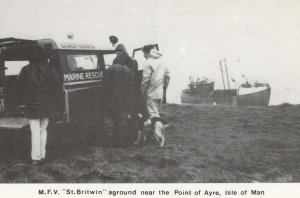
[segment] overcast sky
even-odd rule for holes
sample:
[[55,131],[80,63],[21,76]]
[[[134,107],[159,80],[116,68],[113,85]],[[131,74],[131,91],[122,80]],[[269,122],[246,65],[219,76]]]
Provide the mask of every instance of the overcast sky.
[[[171,72],[171,83],[169,93],[170,101],[179,102],[180,91],[187,86],[188,75],[205,76],[216,81],[216,88],[222,88],[222,79],[218,66],[220,60],[226,58],[230,77],[241,83],[243,73],[251,81],[259,80],[269,82],[272,88],[271,104],[279,104],[283,102],[300,103],[300,7],[300,1],[294,0],[209,0],[122,0],[49,0],[45,1],[31,0],[0,0],[0,38],[15,37],[33,39],[62,37],[69,33],[73,33],[76,38],[80,38],[90,42],[105,42],[109,35],[117,35],[130,51],[135,47],[139,47],[149,43],[159,43],[160,49],[169,65]],[[235,86],[231,81],[231,87]]]

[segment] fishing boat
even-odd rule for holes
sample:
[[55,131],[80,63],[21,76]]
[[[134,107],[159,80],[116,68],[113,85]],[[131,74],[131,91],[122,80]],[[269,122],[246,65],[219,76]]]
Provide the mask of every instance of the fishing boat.
[[[220,89],[214,90],[214,81],[206,79],[207,80],[199,80],[195,82],[190,79],[188,89],[183,90],[181,94],[181,99],[182,103],[205,104],[209,104],[231,106],[268,106],[269,104],[271,93],[271,86],[267,83],[261,83],[257,82],[251,85],[247,80],[244,84],[239,85],[237,89],[231,89],[230,86],[226,63],[224,58],[220,63],[222,75],[223,85],[224,89]],[[227,86],[225,83],[224,79],[227,79]],[[225,78],[223,74],[224,70],[226,74]]]

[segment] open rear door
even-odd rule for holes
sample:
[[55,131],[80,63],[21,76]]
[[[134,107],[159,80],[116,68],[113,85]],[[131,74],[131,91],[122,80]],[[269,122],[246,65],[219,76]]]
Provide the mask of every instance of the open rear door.
[[[132,57],[135,58],[136,54],[140,52],[142,52],[142,47],[138,48],[137,48],[133,50],[133,52]],[[155,49],[159,50],[159,48],[158,44],[152,44],[157,48]]]
[[22,67],[29,63],[28,59],[26,54],[28,54],[30,49],[37,47],[37,42],[33,40],[28,40],[13,38],[5,38],[0,40],[0,130],[2,129],[6,130],[9,129],[16,130],[21,129],[29,125],[27,118],[23,117],[23,113],[21,108],[17,108],[17,103],[16,103],[18,96],[16,88],[15,90],[16,80],[17,76]]

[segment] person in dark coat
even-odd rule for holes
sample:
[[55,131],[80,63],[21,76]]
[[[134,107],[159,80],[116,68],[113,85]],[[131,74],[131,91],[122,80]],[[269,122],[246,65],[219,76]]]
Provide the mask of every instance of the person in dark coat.
[[50,115],[53,111],[52,107],[54,106],[53,101],[55,96],[54,91],[58,85],[58,80],[52,73],[48,65],[46,57],[41,48],[34,49],[31,57],[30,58],[30,63],[22,68],[18,76],[17,81],[17,86],[19,91],[20,97],[19,99],[21,104],[25,105],[25,116],[28,118],[31,131],[31,156],[33,164],[38,164],[44,160],[46,155],[47,129],[48,124]]
[[[127,66],[133,73],[134,84],[133,87],[133,103],[134,103],[132,115],[131,113],[130,118],[130,124],[132,132],[134,134],[133,136],[141,132],[144,128],[144,119],[146,116],[147,112],[144,99],[142,95],[141,87],[142,77],[142,72],[138,72],[138,64],[136,60],[130,57],[124,45],[122,44],[118,44],[115,50],[116,50],[117,57],[114,59],[113,64],[119,64]],[[139,144],[139,141],[134,142]]]
[[127,66],[135,75],[138,71],[138,64],[136,60],[130,57],[124,45],[122,44],[118,44],[115,50],[117,55],[115,59],[113,60],[113,64],[121,64]]
[[124,146],[128,144],[130,140],[130,137],[127,130],[128,130],[127,122],[130,115],[133,115],[134,109],[134,93],[133,95],[134,80],[133,73],[127,66],[119,64],[114,64],[106,70],[105,77],[106,104],[107,111],[111,114],[113,125],[113,133],[112,138],[113,142],[112,142],[114,146]]

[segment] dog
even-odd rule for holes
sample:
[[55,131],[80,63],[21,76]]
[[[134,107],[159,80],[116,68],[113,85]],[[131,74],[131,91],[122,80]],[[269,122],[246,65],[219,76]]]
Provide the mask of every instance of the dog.
[[164,124],[160,121],[156,121],[154,125],[154,132],[153,134],[155,139],[159,142],[161,147],[165,145],[165,131],[168,126],[169,128],[169,124]]
[[138,137],[136,142],[133,143],[135,144],[139,144],[144,141],[145,143],[150,135],[151,136],[159,143],[161,147],[165,145],[166,138],[165,137],[165,131],[168,126],[169,128],[169,124],[163,124],[160,120],[156,121],[153,127],[151,127],[151,121],[150,119],[145,122],[144,121],[144,126],[147,130],[147,128],[152,128],[150,129],[151,133],[149,134],[150,133],[145,133],[144,130],[140,129],[138,131]]

